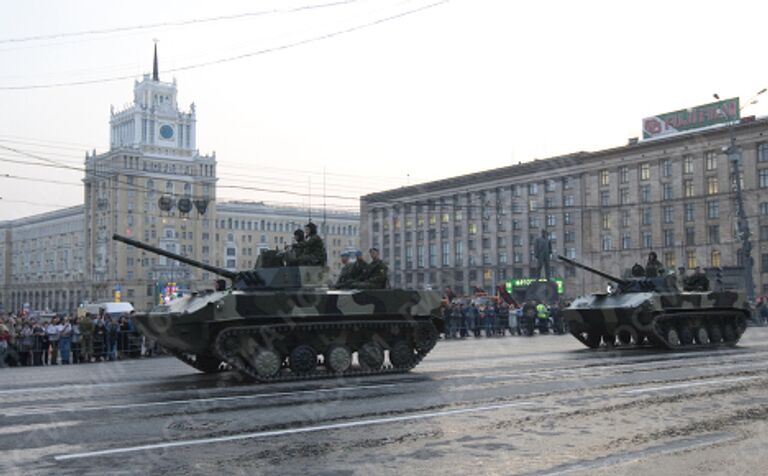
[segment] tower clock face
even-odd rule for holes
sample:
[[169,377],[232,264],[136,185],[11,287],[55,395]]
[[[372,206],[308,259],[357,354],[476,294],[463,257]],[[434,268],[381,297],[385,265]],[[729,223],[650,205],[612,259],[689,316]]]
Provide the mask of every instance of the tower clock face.
[[172,139],[174,134],[174,130],[172,126],[171,126],[167,124],[161,126],[159,131],[160,135],[162,138],[167,140]]

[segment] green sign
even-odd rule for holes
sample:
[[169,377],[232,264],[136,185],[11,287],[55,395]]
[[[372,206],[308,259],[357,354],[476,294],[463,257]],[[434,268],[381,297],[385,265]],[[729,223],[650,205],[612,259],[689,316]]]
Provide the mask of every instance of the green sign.
[[666,113],[643,119],[643,138],[647,139],[661,137],[677,133],[706,127],[738,120],[740,116],[739,98],[737,97],[678,111]]
[[[514,292],[514,288],[526,287],[530,285],[531,283],[539,281],[540,282],[546,282],[546,279],[528,278],[517,278],[515,279],[507,280],[505,284],[506,289],[510,294]],[[549,280],[555,282],[557,286],[557,290],[558,294],[563,294],[564,290],[564,284],[562,278],[556,278],[556,277]]]

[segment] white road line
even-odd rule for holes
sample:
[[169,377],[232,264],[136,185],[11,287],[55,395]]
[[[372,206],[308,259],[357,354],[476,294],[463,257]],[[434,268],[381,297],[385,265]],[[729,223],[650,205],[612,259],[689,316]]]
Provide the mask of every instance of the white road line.
[[11,394],[17,394],[41,392],[46,392],[56,390],[65,390],[100,387],[114,387],[132,385],[139,385],[152,382],[156,382],[160,379],[149,379],[145,380],[138,380],[122,382],[93,383],[87,384],[67,384],[52,386],[29,387],[4,390],[0,390],[0,395]]
[[376,385],[369,385],[329,388],[286,392],[278,392],[262,394],[229,396],[165,401],[136,403],[105,405],[101,406],[53,408],[16,411],[12,410],[4,413],[5,417],[53,414],[63,412],[82,412],[121,409],[140,408],[158,406],[178,405],[253,399],[322,393],[344,392],[358,390],[377,389],[397,386],[395,384],[380,384]]
[[296,428],[272,431],[256,432],[223,437],[183,440],[152,444],[79,453],[54,456],[55,461],[62,461],[95,457],[109,455],[130,453],[142,451],[227,442],[315,432],[401,422],[456,415],[483,412],[524,406],[535,405],[533,401],[523,401],[510,403],[424,413],[384,418],[362,420],[331,424]]
[[632,395],[662,391],[667,390],[713,385],[738,382],[758,379],[758,376],[752,376],[750,377],[742,377],[734,378],[692,382],[654,387],[644,388],[624,391],[623,394]]

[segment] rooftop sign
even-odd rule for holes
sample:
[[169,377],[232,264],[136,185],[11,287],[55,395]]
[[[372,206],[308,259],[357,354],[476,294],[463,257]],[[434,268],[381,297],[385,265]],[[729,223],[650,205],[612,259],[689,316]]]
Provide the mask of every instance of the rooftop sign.
[[643,119],[643,138],[648,139],[667,136],[681,132],[698,129],[739,119],[740,110],[739,105],[739,98],[737,97],[678,111],[666,113]]

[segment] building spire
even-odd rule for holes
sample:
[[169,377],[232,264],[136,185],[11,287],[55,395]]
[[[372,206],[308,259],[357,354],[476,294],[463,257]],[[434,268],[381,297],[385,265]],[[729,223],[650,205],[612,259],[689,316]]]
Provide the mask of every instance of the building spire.
[[159,81],[158,57],[157,54],[157,41],[159,41],[155,39],[154,42],[155,43],[154,48],[153,74],[153,78],[152,76],[153,81]]

